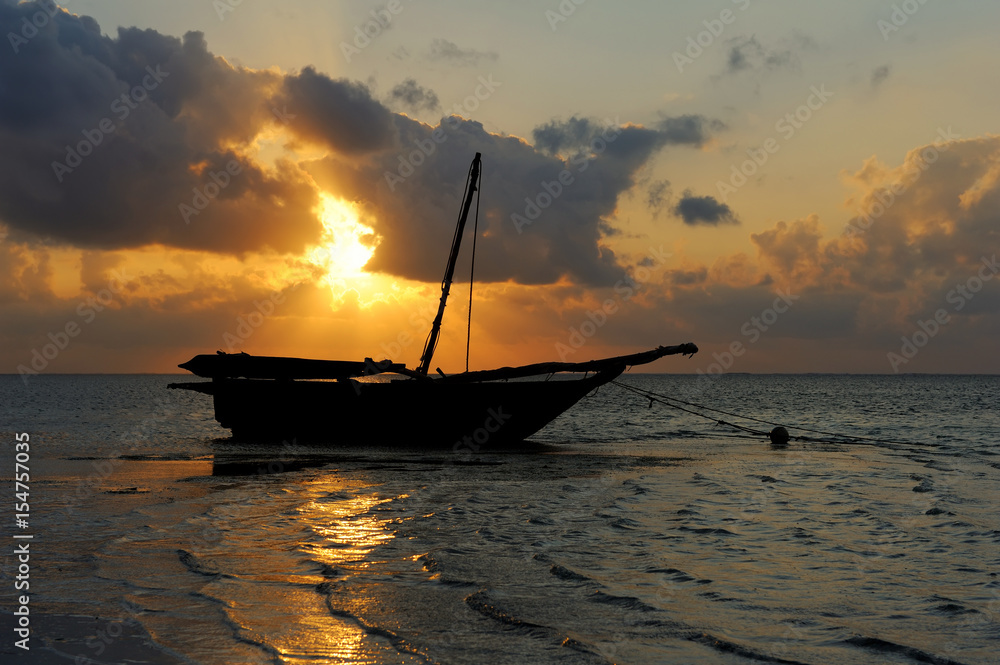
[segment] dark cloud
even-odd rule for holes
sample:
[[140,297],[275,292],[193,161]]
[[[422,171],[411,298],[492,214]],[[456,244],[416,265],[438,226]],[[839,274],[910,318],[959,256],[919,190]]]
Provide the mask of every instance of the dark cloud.
[[875,68],[872,72],[870,81],[872,88],[879,88],[891,74],[891,65],[883,65]]
[[[844,179],[862,192],[845,203],[861,213],[850,221],[844,234],[829,237],[816,215],[789,222],[778,222],[770,229],[750,235],[758,250],[760,273],[772,276],[776,284],[793,284],[800,291],[809,293],[809,303],[842,299],[841,316],[849,318],[857,333],[884,335],[888,348],[881,353],[898,348],[899,334],[911,334],[918,320],[925,320],[942,308],[950,316],[949,333],[954,329],[1000,330],[1000,264],[996,263],[996,249],[1000,244],[1000,137],[990,136],[963,140],[944,140],[912,150],[901,165],[891,168],[869,158],[855,174],[844,173]],[[817,329],[824,319],[812,312],[808,315]],[[971,284],[980,291],[963,295],[961,289]]]
[[654,213],[654,217],[658,215],[664,206],[668,204],[671,196],[670,182],[666,180],[661,180],[650,184],[647,190],[646,206]]
[[662,118],[656,127],[663,141],[669,144],[700,146],[706,142],[712,132],[718,132],[726,129],[726,125],[720,120],[706,118],[702,116],[689,114],[680,116]]
[[674,285],[681,286],[690,286],[704,283],[708,275],[708,270],[704,266],[693,270],[668,270],[665,275],[665,279]]
[[[668,146],[702,146],[722,124],[699,116],[664,117],[653,127],[581,118],[549,123],[535,131],[536,146],[514,137],[488,133],[481,124],[450,116],[434,128],[388,110],[362,83],[333,79],[309,67],[292,74],[235,67],[210,52],[202,34],[193,31],[180,39],[149,30],[120,29],[115,37],[104,36],[94,20],[61,12],[20,49],[0,49],[0,221],[22,236],[91,249],[115,250],[155,244],[236,254],[268,250],[297,254],[321,239],[322,227],[314,212],[323,189],[356,203],[381,239],[369,269],[433,282],[440,279],[469,163],[476,151],[484,153],[484,194],[477,271],[484,280],[550,283],[563,278],[586,284],[613,284],[625,271],[601,239],[615,232],[611,222],[620,196],[636,185],[636,175],[656,152]],[[326,157],[299,163],[288,157],[264,164],[256,154],[257,137],[277,132],[299,143],[326,149]],[[0,34],[20,31],[24,18],[42,9],[38,2],[16,4],[0,3]],[[432,107],[433,93],[408,80],[392,92],[401,102]],[[436,44],[441,58],[484,57],[442,41]]]
[[532,135],[536,148],[548,154],[555,155],[568,148],[577,149],[587,144],[599,128],[592,119],[575,116],[565,121],[552,121],[533,130]]
[[433,90],[421,86],[412,78],[408,78],[390,91],[390,101],[401,104],[405,108],[414,112],[425,111],[432,111],[440,108],[439,99]]
[[392,112],[372,97],[368,88],[360,83],[343,80],[334,80],[307,66],[297,75],[284,77],[282,89],[272,102],[295,117],[289,124],[291,131],[306,139],[324,143],[337,152],[351,154],[362,154],[390,146],[394,143]]
[[440,278],[462,196],[465,176],[474,153],[482,152],[484,164],[480,235],[477,248],[477,276],[486,281],[513,280],[525,284],[552,283],[565,276],[575,282],[596,285],[613,284],[625,274],[614,253],[602,245],[601,239],[608,234],[607,219],[613,216],[620,196],[634,187],[637,174],[654,153],[670,143],[662,131],[633,125],[607,124],[577,117],[563,123],[552,122],[535,130],[534,135],[546,147],[542,152],[518,138],[487,133],[479,123],[450,116],[434,128],[404,117],[396,117],[397,131],[404,149],[373,156],[370,163],[358,164],[332,158],[314,163],[309,169],[321,183],[348,198],[370,202],[373,227],[383,237],[368,267],[428,282]]
[[[916,283],[929,279],[943,289],[968,278],[986,256],[991,257],[1000,243],[1000,137],[987,136],[974,139],[943,141],[913,149],[899,167],[889,168],[870,159],[853,177],[854,184],[865,189],[863,196],[848,201],[859,213],[847,226],[849,242],[822,245],[815,250],[824,265],[840,260],[841,268],[849,270],[852,281],[880,291],[914,287]],[[897,187],[898,195],[886,189],[893,186]]]
[[[552,155],[561,154],[570,156],[593,151],[595,141],[598,147],[603,135],[611,128],[617,127],[619,121],[606,119],[602,121],[574,116],[566,121],[554,120],[533,130],[532,135],[535,145],[539,150]],[[721,121],[691,114],[663,118],[652,128],[630,127],[630,140],[646,144],[655,149],[668,145],[682,145],[701,146],[709,140],[711,133],[723,130],[726,126]]]
[[[319,235],[320,226],[311,211],[316,193],[304,173],[288,162],[266,169],[241,151],[266,123],[273,123],[271,91],[282,91],[280,76],[236,68],[209,53],[200,33],[188,33],[183,40],[146,30],[120,29],[116,38],[103,36],[94,20],[59,11],[47,26],[16,49],[0,48],[0,218],[11,227],[45,239],[96,248],[135,247],[154,243],[235,253],[268,247],[281,251],[298,251]],[[24,19],[44,10],[44,3],[0,4],[0,34],[20,33]],[[301,128],[311,129],[308,106],[300,103]],[[181,205],[201,208],[185,219]],[[302,95],[288,95],[298,103]]]
[[739,220],[728,205],[718,201],[713,196],[696,196],[688,189],[673,209],[674,214],[681,218],[686,225],[705,225],[716,226],[720,224],[739,224]]
[[787,69],[798,69],[800,65],[799,57],[791,48],[785,49],[773,49],[767,48],[760,43],[754,35],[750,37],[738,37],[727,41],[731,45],[727,57],[725,73],[730,74],[736,74],[753,71]]
[[461,48],[456,44],[447,40],[438,38],[433,40],[428,56],[431,60],[442,61],[458,66],[477,66],[486,61],[497,61],[499,57],[497,53],[478,51],[472,48]]

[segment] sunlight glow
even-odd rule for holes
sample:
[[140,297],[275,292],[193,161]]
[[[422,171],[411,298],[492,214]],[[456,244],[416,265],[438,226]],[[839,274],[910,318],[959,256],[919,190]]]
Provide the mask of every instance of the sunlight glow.
[[325,227],[321,244],[309,250],[305,257],[311,263],[324,271],[322,281],[329,285],[335,301],[342,301],[347,291],[355,291],[360,297],[362,290],[372,285],[373,275],[364,271],[364,267],[373,255],[380,239],[373,229],[360,221],[360,212],[358,206],[324,193],[317,213]]

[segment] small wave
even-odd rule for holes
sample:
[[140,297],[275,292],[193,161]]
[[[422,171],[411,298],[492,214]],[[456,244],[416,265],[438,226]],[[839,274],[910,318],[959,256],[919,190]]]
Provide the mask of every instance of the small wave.
[[732,654],[755,661],[762,662],[778,663],[784,665],[807,665],[799,661],[789,660],[757,651],[730,641],[705,633],[689,636],[688,640],[705,645],[720,652]]
[[667,575],[671,581],[681,583],[693,582],[698,583],[710,583],[710,580],[701,581],[685,572],[674,568],[670,568],[658,569],[654,568],[646,571],[648,573],[660,574]]
[[104,493],[109,494],[120,494],[124,495],[131,494],[146,494],[151,492],[150,488],[130,487],[125,488],[113,488],[104,490]]
[[635,480],[627,479],[622,483],[624,487],[629,487],[634,495],[641,495],[646,494],[650,491],[647,488],[639,484]]
[[934,655],[916,648],[887,641],[880,638],[857,635],[843,641],[845,644],[868,651],[884,654],[896,654],[905,656],[913,660],[923,663],[930,663],[934,665],[962,665],[962,663],[943,657]]
[[528,519],[528,523],[531,524],[545,526],[550,526],[556,523],[552,520],[544,517],[538,516],[534,516]]
[[422,562],[423,569],[429,571],[433,571],[437,569],[440,563],[429,554],[423,554],[425,555],[418,556],[416,560]]
[[930,612],[937,614],[947,616],[958,616],[970,614],[979,614],[979,611],[954,602],[948,602],[932,607]]
[[550,568],[550,573],[555,576],[567,581],[588,582],[592,581],[590,578],[575,572],[558,564],[553,564]]
[[696,594],[699,596],[714,602],[735,603],[743,603],[742,599],[734,597],[728,597],[719,592],[711,591],[707,591]]
[[591,647],[575,639],[567,637],[562,641],[561,646],[578,652],[587,654],[593,656],[599,656],[599,654]]
[[677,530],[690,532],[698,534],[736,535],[738,535],[721,527],[710,527],[700,528],[684,526],[678,526]]
[[611,605],[619,608],[643,612],[656,612],[660,610],[643,602],[637,598],[629,596],[618,596],[598,591],[587,598],[588,601],[596,603]]
[[312,560],[308,562],[316,566],[318,574],[325,578],[330,579],[339,578],[344,576],[345,572],[337,567],[325,562]]
[[391,630],[371,624],[360,617],[346,610],[333,607],[329,594],[326,603],[331,614],[336,617],[349,620],[356,624],[367,634],[387,639],[396,651],[411,658],[418,658],[421,662],[428,663],[436,662],[429,658],[420,650],[398,634]]
[[183,549],[178,549],[177,552],[180,562],[192,572],[202,575],[213,577],[221,575],[222,573],[215,564],[209,561],[202,561],[195,555]]
[[436,573],[430,577],[430,581],[449,587],[454,587],[458,588],[465,587],[473,587],[477,584],[474,582],[446,577],[440,573]]
[[508,611],[498,606],[490,597],[488,591],[480,590],[466,597],[465,602],[470,608],[498,622],[511,627],[525,630],[530,633],[554,636],[556,632],[549,627],[527,621],[521,620]]
[[636,521],[628,518],[618,517],[611,524],[612,528],[627,530],[632,530],[640,527],[641,525]]

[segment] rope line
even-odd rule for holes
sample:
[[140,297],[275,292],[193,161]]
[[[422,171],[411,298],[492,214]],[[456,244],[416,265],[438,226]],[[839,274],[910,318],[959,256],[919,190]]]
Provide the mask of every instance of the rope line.
[[756,429],[724,420],[680,406],[674,402],[711,412],[773,426],[782,426],[791,429],[834,437],[835,441],[825,441],[806,436],[789,436],[789,438],[801,441],[818,441],[830,443],[865,444],[891,444],[896,445],[938,447],[933,444],[895,441],[854,435],[847,435],[799,426],[792,426],[743,415],[690,402],[622,383],[615,379],[611,383],[625,390],[642,396],[650,400],[650,405],[655,402],[713,421],[718,424],[760,436],[768,436],[769,432]]

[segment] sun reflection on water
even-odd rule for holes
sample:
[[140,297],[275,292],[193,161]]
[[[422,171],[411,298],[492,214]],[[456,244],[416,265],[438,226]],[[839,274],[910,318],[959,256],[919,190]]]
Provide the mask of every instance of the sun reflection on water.
[[[364,665],[385,662],[399,657],[395,648],[385,640],[366,631],[363,624],[364,610],[362,606],[351,607],[355,615],[345,614],[329,605],[327,597],[333,587],[354,573],[369,568],[368,555],[380,545],[395,538],[389,520],[377,517],[377,506],[395,500],[368,493],[355,494],[339,485],[320,482],[310,487],[304,502],[297,503],[289,523],[305,529],[305,534],[297,529],[293,550],[308,557],[307,565],[311,574],[293,573],[282,583],[275,577],[274,595],[257,587],[233,605],[229,611],[249,642],[265,644],[277,651],[283,663],[331,662]],[[271,606],[267,623],[252,620],[250,608],[260,604]],[[234,599],[237,594],[231,592],[224,595]]]
[[300,509],[315,519],[314,532],[326,538],[327,542],[320,544],[311,544],[307,546],[311,555],[328,565],[334,566],[349,563],[358,563],[378,545],[394,538],[394,533],[387,528],[389,521],[368,513],[374,506],[392,501],[392,498],[382,498],[372,495],[360,495],[341,500],[313,500]]

